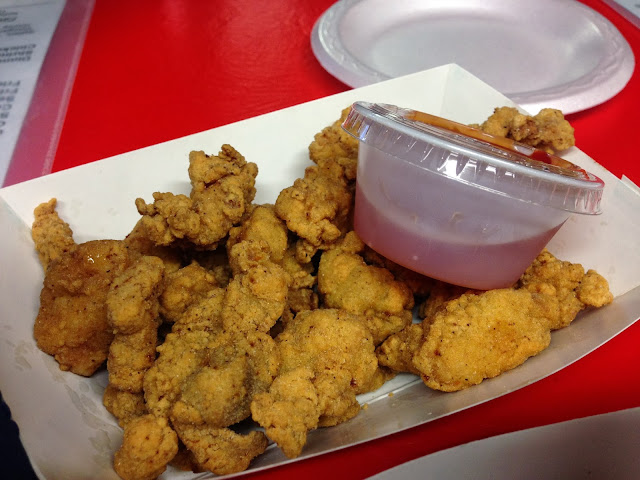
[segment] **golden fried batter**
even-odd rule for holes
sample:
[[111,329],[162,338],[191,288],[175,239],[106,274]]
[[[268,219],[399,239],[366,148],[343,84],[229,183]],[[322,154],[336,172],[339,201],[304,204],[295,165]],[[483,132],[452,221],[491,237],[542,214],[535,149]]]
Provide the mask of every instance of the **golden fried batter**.
[[50,263],[68,252],[75,247],[72,231],[68,224],[61,219],[58,215],[56,209],[57,200],[54,198],[47,202],[40,204],[34,211],[34,220],[31,231],[34,244],[44,271],[46,271]]
[[522,114],[516,109],[511,107],[498,107],[494,112],[479,128],[486,133],[497,136],[510,138],[517,141],[552,153],[565,150],[575,145],[574,130],[564,117],[561,111],[547,108],[542,110],[533,117]]
[[223,145],[218,156],[209,156],[200,151],[191,152],[189,156],[189,174],[192,186],[190,197],[168,193],[153,193],[154,204],[147,204],[140,198],[135,201],[138,211],[143,216],[141,224],[154,244],[166,246],[178,242],[184,245],[207,250],[214,250],[234,225],[242,220],[255,195],[255,178],[257,174],[257,166],[253,163],[247,163],[243,156],[229,145]]
[[481,383],[484,379],[494,377],[521,364],[528,358],[545,349],[550,343],[550,333],[545,320],[536,316],[537,309],[531,293],[525,290],[499,289],[477,294],[466,294],[445,304],[443,308],[437,311],[430,321],[423,324],[424,340],[413,358],[413,364],[427,386],[441,391],[455,391]]
[[236,244],[242,241],[255,240],[259,240],[267,243],[267,250],[270,260],[275,263],[281,263],[288,247],[288,231],[286,226],[283,221],[278,218],[273,205],[257,205],[252,211],[247,219],[239,226],[231,229],[227,243],[227,250],[229,250]]
[[388,337],[376,350],[377,357],[380,365],[390,368],[395,371],[400,372],[410,372],[418,375],[421,373],[413,366],[413,357],[423,343],[424,333],[422,324],[412,323],[399,332]]
[[345,179],[341,168],[336,165],[307,167],[303,178],[297,179],[292,186],[282,190],[276,201],[275,207],[277,215],[286,222],[288,228],[301,238],[299,249],[297,257],[299,261],[310,261],[317,249],[326,249],[343,235],[350,226],[353,195],[352,188]]
[[338,165],[343,169],[343,174],[346,179],[350,181],[356,179],[359,141],[344,130],[341,126],[352,108],[348,107],[341,112],[341,117],[331,125],[325,128],[314,137],[314,141],[309,145],[309,155],[311,160],[321,166],[330,163]]
[[579,312],[588,306],[600,307],[612,302],[614,296],[609,292],[608,282],[595,271],[590,271],[585,275],[582,265],[559,260],[545,249],[525,272],[519,281],[519,287],[531,292],[544,294],[539,300],[549,322],[549,328],[553,330],[568,326],[575,318]]
[[34,336],[39,348],[46,353],[53,355],[62,370],[69,370],[79,375],[90,376],[98,369],[107,358],[109,347],[113,338],[113,333],[108,323],[107,317],[106,298],[112,280],[127,268],[129,261],[128,251],[122,241],[110,240],[89,241],[79,245],[50,263],[45,275],[44,284],[40,297],[40,308],[34,326]]
[[227,331],[257,331],[266,333],[271,329],[282,314],[287,304],[287,295],[290,281],[290,277],[282,267],[270,260],[266,242],[245,240],[236,244],[231,248],[230,259],[233,268],[237,271],[226,290],[225,305],[222,312],[223,326]]
[[275,379],[268,393],[264,393],[256,396],[251,405],[252,416],[265,428],[266,435],[278,445],[288,458],[293,458],[299,456],[305,443],[308,432],[316,428],[319,422],[320,410],[316,389],[313,383],[314,373],[310,368],[302,367],[281,374]]
[[253,431],[245,435],[238,434],[229,429],[217,429],[200,426],[188,425],[179,425],[175,427],[180,439],[193,454],[198,464],[202,467],[218,475],[230,474],[246,470],[252,460],[266,449],[268,442],[264,434],[258,431]]
[[217,281],[214,275],[194,261],[189,265],[167,275],[165,285],[160,297],[160,312],[165,321],[174,322],[184,315],[187,309],[192,305],[197,303],[207,296],[209,292],[218,287]]
[[[366,392],[379,385],[380,375],[371,334],[363,325],[363,320],[344,311],[332,309],[318,309],[299,313],[276,339],[282,362],[280,373],[268,393],[255,395],[251,408],[253,419],[266,429],[267,435],[274,434],[273,440],[277,442],[288,456],[299,455],[306,441],[306,432],[318,426],[331,426],[348,420],[358,414],[360,407],[356,399],[357,394]],[[317,411],[313,412],[316,398],[310,392],[308,381],[313,385],[317,399]],[[290,392],[282,392],[288,384],[293,384],[297,390]]]
[[318,289],[325,307],[343,309],[351,313],[362,315],[365,319],[365,325],[371,332],[376,345],[392,334],[401,330],[410,323],[412,318],[413,296],[406,284],[396,281],[391,273],[383,268],[367,265],[358,253],[364,251],[364,245],[354,232],[349,232],[342,243],[334,249],[323,252],[318,269]]
[[134,418],[144,415],[148,413],[145,404],[143,392],[134,393],[119,389],[110,384],[107,386],[103,395],[103,405],[113,416],[117,418],[121,427]]
[[171,429],[166,419],[155,417],[151,415],[145,415],[132,420],[125,425],[123,444],[114,456],[114,468],[117,474],[124,480],[154,480],[165,471],[167,464],[171,461],[178,451],[178,441],[176,433]]
[[112,328],[115,335],[110,347],[107,366],[109,373],[109,384],[116,388],[134,393],[142,393],[144,373],[154,364],[157,339],[157,330],[160,322],[158,314],[159,306],[158,298],[164,277],[164,264],[160,258],[151,256],[144,256],[113,280],[106,300],[109,324]]

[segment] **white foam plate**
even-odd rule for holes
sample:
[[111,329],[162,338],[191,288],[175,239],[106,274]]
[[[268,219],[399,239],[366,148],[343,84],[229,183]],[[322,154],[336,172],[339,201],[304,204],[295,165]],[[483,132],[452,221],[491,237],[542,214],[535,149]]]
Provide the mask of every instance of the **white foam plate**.
[[547,479],[572,479],[627,480],[638,479],[640,464],[640,407],[616,412],[588,417],[497,436],[463,445],[422,457],[393,468],[374,476],[369,480],[409,480],[427,477],[442,480],[472,479],[476,480]]
[[405,0],[341,0],[325,12],[316,23],[311,35],[312,49],[322,66],[330,73],[348,85],[357,87],[450,63],[456,63],[507,96],[526,110],[535,113],[546,107],[561,109],[565,114],[583,110],[604,102],[622,90],[633,73],[635,61],[629,44],[611,22],[589,7],[572,0],[484,0],[433,0],[427,1]]

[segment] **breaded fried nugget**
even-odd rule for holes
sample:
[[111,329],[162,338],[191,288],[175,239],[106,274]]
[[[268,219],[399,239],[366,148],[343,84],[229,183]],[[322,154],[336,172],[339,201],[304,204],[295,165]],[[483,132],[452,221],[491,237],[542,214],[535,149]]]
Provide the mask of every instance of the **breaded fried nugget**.
[[348,229],[351,223],[351,212],[353,196],[353,190],[344,177],[342,169],[336,165],[308,166],[303,178],[297,179],[292,186],[281,191],[275,203],[276,214],[286,222],[288,229],[298,235],[300,239],[297,256],[299,261],[309,262],[318,249],[326,249],[342,236]]
[[250,414],[250,403],[254,396],[268,389],[277,375],[280,364],[280,356],[275,342],[269,335],[256,332],[245,334],[229,334],[225,332],[211,337],[208,347],[206,363],[187,378],[182,386],[181,393],[171,410],[170,416],[174,423],[201,425],[205,424],[213,428],[225,428],[247,418]]
[[154,256],[163,260],[165,267],[167,273],[173,272],[179,269],[182,263],[182,253],[179,249],[168,247],[158,246],[147,236],[147,232],[143,225],[142,217],[135,225],[131,232],[125,237],[124,242],[128,249],[131,260],[134,261],[142,256]]
[[[360,407],[355,396],[379,386],[380,373],[374,349],[372,336],[359,317],[337,309],[318,309],[299,313],[276,339],[282,362],[279,375],[267,393],[256,395],[251,406],[252,418],[266,429],[267,435],[274,434],[273,440],[281,446],[285,454],[292,457],[299,455],[306,441],[306,432],[320,426],[330,426],[349,420],[359,413]],[[309,380],[313,386],[317,398],[317,411],[315,412],[316,399],[309,389]],[[292,384],[296,391],[282,391]]]
[[498,107],[494,112],[479,128],[486,133],[497,136],[510,138],[517,141],[552,153],[565,150],[575,145],[574,130],[564,117],[561,111],[547,108],[542,110],[533,117],[522,114],[516,109],[511,107]]
[[560,260],[545,249],[538,256],[522,276],[519,281],[519,288],[544,295],[538,298],[538,302],[544,310],[550,329],[554,330],[568,326],[575,318],[580,311],[589,306],[600,307],[613,302],[613,296],[609,290],[608,283],[604,278],[592,269],[586,275],[582,265]]
[[445,304],[443,308],[437,311],[430,321],[423,323],[424,339],[413,358],[413,364],[427,386],[441,391],[457,391],[480,383],[485,379],[494,377],[521,364],[528,358],[545,349],[550,343],[550,332],[545,320],[537,316],[538,310],[531,293],[525,290],[499,289],[476,294],[466,294]]
[[234,245],[230,252],[230,264],[236,273],[226,289],[225,305],[222,312],[223,326],[227,331],[257,331],[265,333],[271,329],[282,314],[287,304],[287,295],[290,281],[290,277],[282,267],[270,260],[268,247],[266,242],[244,240]]
[[174,322],[184,315],[187,309],[205,298],[210,292],[218,287],[218,283],[213,273],[200,266],[197,262],[193,261],[191,264],[167,275],[164,287],[159,298],[160,304],[160,312],[163,318],[169,322]]
[[41,264],[45,272],[52,261],[64,255],[76,246],[71,229],[68,224],[59,217],[56,208],[57,200],[54,198],[47,202],[39,205],[34,211],[34,220],[31,231],[36,250],[38,253]]
[[318,397],[313,381],[314,377],[313,369],[302,367],[284,373],[276,378],[267,393],[256,396],[251,405],[251,410],[254,418],[259,420],[260,424],[265,428],[266,435],[280,447],[287,457],[292,458],[299,456],[305,443],[308,432],[318,427],[320,412]]
[[118,419],[120,426],[124,428],[125,424],[131,420],[146,414],[148,412],[145,404],[143,392],[133,393],[125,390],[121,390],[108,383],[103,395],[103,404],[109,413]]
[[242,241],[253,240],[259,240],[266,243],[270,260],[275,263],[281,263],[288,246],[288,231],[286,226],[282,220],[275,214],[275,209],[273,205],[266,204],[255,206],[246,220],[239,226],[231,229],[226,245],[228,252],[236,244]]
[[161,322],[159,318],[159,297],[164,277],[164,264],[160,258],[151,256],[143,256],[114,280],[111,285],[106,300],[109,324],[112,328],[115,335],[110,347],[107,366],[109,373],[109,384],[116,388],[134,393],[143,392],[143,379],[145,372],[154,364],[157,339],[157,329]]
[[250,416],[250,404],[253,396],[267,390],[276,376],[280,365],[279,356],[274,340],[267,334],[256,332],[240,332],[232,333],[216,330],[175,331],[179,321],[158,350],[161,355],[145,377],[145,396],[149,410],[159,416],[168,416],[182,441],[192,452],[200,466],[218,474],[230,473],[247,468],[252,458],[263,452],[267,442],[262,433],[254,432],[246,436],[238,435],[226,428]]
[[378,358],[379,364],[398,372],[410,372],[418,375],[421,373],[413,366],[413,357],[423,343],[424,336],[423,325],[416,323],[412,323],[399,332],[396,333],[387,338],[382,344],[377,347],[376,352]]
[[244,216],[255,195],[255,179],[257,175],[257,166],[253,163],[249,163],[231,146],[224,144],[218,156],[209,156],[201,151],[191,152],[189,156],[189,175],[192,186],[190,196],[154,192],[154,203],[146,204],[143,199],[138,198],[135,203],[142,217],[141,224],[149,238],[157,245],[167,246],[177,243],[205,250],[214,250],[235,224],[239,223]]
[[[227,244],[232,272],[239,273],[248,270],[250,265],[256,265],[260,263],[271,262],[280,265],[289,276],[289,287],[287,295],[287,306],[284,311],[285,321],[297,312],[318,307],[318,295],[312,290],[317,280],[313,274],[314,266],[310,263],[302,263],[297,260],[294,246],[289,246],[288,239],[289,232],[283,221],[278,218],[272,205],[261,205],[255,207],[248,218],[240,226],[231,230]],[[233,247],[237,244],[249,241],[254,242],[243,247]]]
[[321,166],[330,163],[338,164],[343,170],[344,176],[347,180],[352,180],[356,179],[359,141],[346,132],[341,126],[350,111],[351,107],[346,107],[341,113],[341,117],[332,124],[314,136],[314,141],[310,144],[309,149],[310,159],[314,162]]
[[428,296],[437,283],[437,281],[431,278],[411,270],[388,259],[366,246],[362,255],[367,263],[373,265],[387,269],[394,275],[395,279],[406,284],[416,298],[424,298]]
[[49,264],[40,297],[40,307],[34,326],[34,336],[39,348],[46,353],[53,355],[62,370],[69,370],[79,375],[90,376],[98,369],[107,358],[109,347],[113,338],[113,333],[107,319],[106,298],[112,281],[129,266],[128,250],[122,241],[111,240],[87,241],[70,250]]
[[441,307],[448,301],[457,298],[466,292],[472,293],[468,288],[455,285],[440,281],[435,281],[427,299],[419,305],[418,314],[419,318],[427,319],[431,318],[437,311]]
[[171,461],[178,451],[178,441],[176,433],[172,430],[165,418],[159,418],[152,415],[145,415],[132,420],[125,425],[123,444],[114,456],[114,468],[117,474],[124,480],[153,480],[165,471],[167,464]]
[[396,281],[391,273],[383,268],[367,265],[358,253],[364,251],[364,245],[354,232],[349,232],[343,241],[333,249],[323,252],[318,269],[318,290],[325,307],[342,309],[365,318],[365,325],[371,332],[376,345],[392,334],[401,330],[412,321],[413,296],[406,284]]
[[266,436],[261,431],[252,431],[246,435],[242,435],[225,428],[217,429],[202,425],[177,424],[176,429],[180,439],[193,454],[199,466],[219,475],[226,475],[246,470],[253,459],[264,452],[268,444]]

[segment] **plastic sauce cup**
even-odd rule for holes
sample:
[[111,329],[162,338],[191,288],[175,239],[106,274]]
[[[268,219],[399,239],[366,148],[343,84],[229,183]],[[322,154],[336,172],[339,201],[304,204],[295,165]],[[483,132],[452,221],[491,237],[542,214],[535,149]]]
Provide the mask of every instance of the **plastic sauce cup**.
[[369,247],[398,264],[433,278],[474,289],[485,290],[512,286],[572,213],[599,214],[604,184],[602,180],[568,161],[514,141],[485,134],[479,130],[424,113],[389,105],[356,102],[343,124],[344,129],[359,140],[359,150],[354,219],[355,231]]

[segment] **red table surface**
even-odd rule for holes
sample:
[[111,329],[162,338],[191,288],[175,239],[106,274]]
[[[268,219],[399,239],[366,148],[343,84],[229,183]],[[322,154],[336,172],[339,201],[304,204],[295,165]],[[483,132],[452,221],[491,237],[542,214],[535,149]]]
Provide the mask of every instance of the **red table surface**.
[[[53,167],[57,171],[347,90],[348,86],[335,79],[321,67],[311,52],[310,35],[314,23],[334,0],[215,0],[97,0],[85,43]],[[374,441],[255,474],[255,478],[274,478],[285,475],[319,477],[362,478],[426,454],[489,436],[570,419],[640,406],[640,324],[636,324],[582,360],[535,384],[468,410]],[[577,146],[618,176],[626,175],[640,185],[640,163],[637,159],[637,111],[640,106],[640,77],[636,71],[624,90],[606,103],[567,117],[576,129]],[[613,22],[630,44],[636,58],[640,58],[640,31],[606,4],[597,0],[583,1]]]

